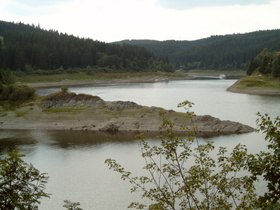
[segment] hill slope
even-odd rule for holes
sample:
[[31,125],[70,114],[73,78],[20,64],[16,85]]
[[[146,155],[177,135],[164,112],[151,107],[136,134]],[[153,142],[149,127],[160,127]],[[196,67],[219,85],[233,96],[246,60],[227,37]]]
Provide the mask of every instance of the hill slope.
[[192,41],[181,41],[169,40],[165,41],[145,40],[124,40],[116,43],[123,45],[123,44],[129,44],[143,47],[160,57],[166,57],[171,61],[175,68],[179,68],[181,66],[185,66],[186,69],[217,69],[222,70],[247,69],[250,60],[258,54],[265,48],[267,48],[271,51],[280,51],[280,29],[275,30],[259,31],[243,34],[237,34],[221,36],[212,36],[208,38]]
[[127,45],[119,45],[111,43],[106,43],[89,39],[80,38],[65,34],[52,30],[47,31],[42,29],[38,26],[0,21],[0,68],[27,73],[46,74],[56,74],[68,70],[68,73],[74,72],[78,72],[82,69],[86,69],[90,75],[99,72],[126,72],[159,71],[171,71],[172,67],[167,60],[159,59],[152,53],[142,47]]

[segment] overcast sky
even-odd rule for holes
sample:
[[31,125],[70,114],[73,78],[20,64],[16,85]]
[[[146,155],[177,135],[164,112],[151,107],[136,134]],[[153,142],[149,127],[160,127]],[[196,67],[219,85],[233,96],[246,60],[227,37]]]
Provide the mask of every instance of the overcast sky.
[[0,0],[0,20],[18,22],[29,24],[39,25],[44,29],[53,29],[61,32],[78,36],[106,42],[119,41],[125,39],[186,40],[195,40],[208,37],[212,35],[220,35],[250,32],[259,30],[274,29],[280,29],[279,12],[280,0]]

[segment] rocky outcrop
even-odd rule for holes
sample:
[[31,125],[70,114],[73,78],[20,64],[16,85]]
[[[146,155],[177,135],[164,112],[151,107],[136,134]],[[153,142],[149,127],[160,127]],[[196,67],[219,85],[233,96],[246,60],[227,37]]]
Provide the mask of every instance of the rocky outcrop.
[[[99,97],[90,95],[60,92],[48,96],[34,103],[33,107],[27,106],[14,111],[10,111],[6,113],[2,113],[0,125],[0,129],[37,129],[60,130],[92,130],[108,132],[129,131],[146,132],[159,131],[159,127],[162,125],[163,117],[162,119],[163,111],[165,116],[173,125],[173,131],[183,132],[181,128],[183,126],[188,130],[195,130],[200,135],[220,135],[229,134],[246,133],[254,131],[252,127],[236,122],[221,120],[210,115],[196,116],[191,119],[186,118],[186,114],[169,110],[164,110],[159,107],[152,107],[142,106],[130,101],[105,101]],[[37,102],[40,106],[35,105]]]
[[193,124],[197,126],[198,130],[198,132],[212,133],[231,134],[246,133],[253,132],[255,129],[247,125],[242,124],[242,123],[230,121],[228,120],[221,120],[217,118],[213,117],[209,115],[205,115],[203,116],[198,116],[193,119]]
[[94,108],[97,108],[105,105],[107,103],[99,97],[98,96],[94,96],[83,94],[79,94],[64,92],[58,92],[60,93],[55,93],[48,96],[41,101],[43,102],[42,107],[43,109],[58,108],[76,107],[87,106]]
[[113,102],[106,102],[106,108],[110,110],[115,111],[131,109],[140,109],[144,107],[142,106],[130,101],[115,101]]

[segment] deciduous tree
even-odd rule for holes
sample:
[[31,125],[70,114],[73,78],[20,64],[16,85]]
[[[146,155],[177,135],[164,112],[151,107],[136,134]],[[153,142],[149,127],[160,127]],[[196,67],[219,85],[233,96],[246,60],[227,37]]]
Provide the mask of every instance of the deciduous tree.
[[[150,146],[143,136],[140,136],[140,145],[142,156],[145,161],[144,170],[148,171],[148,175],[132,177],[131,172],[127,171],[119,164],[115,160],[109,159],[105,161],[111,169],[121,174],[121,178],[130,182],[133,186],[131,192],[142,191],[142,198],[148,198],[151,202],[148,209],[233,209],[252,209],[256,207],[257,196],[255,192],[255,176],[248,173],[248,162],[250,157],[247,153],[247,148],[243,145],[239,144],[229,153],[225,147],[219,147],[217,151],[212,141],[201,142],[196,138],[197,134],[195,126],[192,131],[187,133],[187,137],[176,136],[173,130],[173,124],[163,114],[163,122],[160,129],[165,131],[165,135],[160,136],[161,144],[158,146]],[[195,115],[188,110],[193,104],[189,102],[185,102],[178,105],[187,108],[187,117],[191,119]],[[132,202],[130,207],[140,209],[146,208],[146,204],[142,204],[138,202]],[[188,127],[183,129],[190,130]]]
[[28,164],[23,161],[22,158],[24,155],[19,154],[18,150],[14,150],[7,153],[8,156],[0,160],[0,209],[38,209],[38,205],[43,197],[49,197],[48,193],[44,192],[48,178],[47,173],[41,173],[38,169],[34,168],[32,164]]

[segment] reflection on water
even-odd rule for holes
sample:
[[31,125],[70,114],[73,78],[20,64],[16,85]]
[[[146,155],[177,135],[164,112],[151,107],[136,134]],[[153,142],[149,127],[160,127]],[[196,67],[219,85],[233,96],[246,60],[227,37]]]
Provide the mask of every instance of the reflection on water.
[[43,144],[55,147],[65,148],[65,149],[73,147],[85,147],[112,142],[129,143],[127,142],[135,141],[135,136],[139,133],[135,132],[120,132],[112,133],[96,131],[59,131],[29,130],[0,130],[0,149],[1,153],[8,150],[25,145],[33,146],[37,144],[39,145]]

